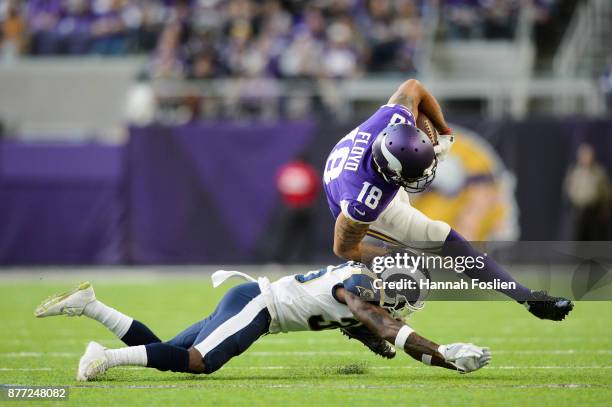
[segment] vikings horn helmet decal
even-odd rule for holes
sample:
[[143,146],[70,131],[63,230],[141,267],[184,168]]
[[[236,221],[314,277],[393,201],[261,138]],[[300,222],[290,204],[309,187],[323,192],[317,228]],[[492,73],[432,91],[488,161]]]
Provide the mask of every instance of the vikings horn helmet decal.
[[420,192],[426,189],[434,179],[437,165],[437,160],[432,143],[425,133],[416,127],[409,124],[392,124],[386,127],[378,136],[372,147],[374,165],[383,178],[389,182],[404,188],[409,192]]

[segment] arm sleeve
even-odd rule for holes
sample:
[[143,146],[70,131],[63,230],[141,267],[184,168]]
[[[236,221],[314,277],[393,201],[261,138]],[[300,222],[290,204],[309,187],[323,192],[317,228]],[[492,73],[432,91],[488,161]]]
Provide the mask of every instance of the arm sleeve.
[[367,224],[374,222],[379,216],[379,211],[373,210],[369,208],[362,203],[355,200],[341,200],[341,210],[344,215],[350,219],[356,222]]

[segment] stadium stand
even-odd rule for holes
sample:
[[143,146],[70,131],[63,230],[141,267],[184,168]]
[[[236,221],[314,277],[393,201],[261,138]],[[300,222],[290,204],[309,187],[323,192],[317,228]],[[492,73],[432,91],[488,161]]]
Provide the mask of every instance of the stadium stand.
[[415,58],[424,43],[434,9],[441,16],[440,31],[444,37],[453,40],[477,39],[496,40],[513,39],[522,10],[527,10],[532,19],[550,12],[558,2],[541,0],[523,1],[521,9],[517,0],[397,0],[282,1],[222,0],[193,1],[183,0],[148,1],[104,0],[1,0],[0,17],[3,21],[5,53],[24,53],[37,56],[54,55],[118,55],[152,53],[152,74],[159,76],[198,78],[257,74],[280,77],[318,76],[349,77],[359,74],[416,70]]
[[[127,115],[140,124],[145,116],[174,124],[200,118],[275,119],[279,117],[301,118],[313,115],[343,119],[367,109],[387,96],[401,80],[411,75],[421,79],[452,112],[454,103],[492,117],[523,117],[530,114],[576,111],[592,116],[603,115],[609,78],[606,18],[609,8],[606,1],[551,0],[324,0],[311,1],[285,0],[30,0],[0,0],[0,18],[2,25],[0,84],[6,89],[31,91],[36,106],[48,106],[49,116],[35,114],[39,109],[15,109],[21,97],[9,103],[10,95],[0,96],[0,119],[10,128],[18,128],[20,133],[58,133],[104,134],[122,126]],[[53,98],[75,71],[82,80],[82,95],[69,98],[76,104],[69,114],[53,111]],[[154,95],[155,103],[146,103],[156,114],[125,106],[130,79],[139,95]],[[49,69],[58,74],[56,83],[37,82],[30,87],[20,71],[44,72]],[[92,106],[113,106],[103,115],[80,114],[78,104],[85,94]],[[95,79],[100,68],[116,86],[106,87]],[[542,34],[554,30],[554,42]]]

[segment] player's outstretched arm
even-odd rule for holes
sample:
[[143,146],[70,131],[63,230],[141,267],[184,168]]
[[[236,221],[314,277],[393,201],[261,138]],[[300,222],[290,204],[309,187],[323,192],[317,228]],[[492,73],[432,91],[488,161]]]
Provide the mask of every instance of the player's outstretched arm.
[[364,243],[363,240],[369,228],[369,224],[357,222],[347,217],[341,213],[336,220],[334,234],[334,245],[333,250],[336,255],[346,260],[351,260],[366,263],[370,261],[375,257],[385,255],[388,251],[384,248]]
[[402,322],[391,317],[388,312],[381,307],[364,301],[357,296],[342,288],[337,288],[336,297],[345,302],[357,320],[364,324],[369,329],[384,339],[395,344],[396,348],[401,348],[413,358],[425,364],[442,367],[453,370],[457,370],[462,373],[468,373],[480,369],[489,363],[491,356],[489,349],[480,347],[470,344],[458,343],[447,345],[439,345],[421,336]]
[[413,112],[415,119],[418,117],[419,111],[423,112],[432,122],[439,133],[445,135],[450,133],[450,129],[444,118],[440,105],[433,95],[416,79],[409,79],[400,85],[396,92],[392,95],[388,102],[390,104],[400,104],[408,108]]

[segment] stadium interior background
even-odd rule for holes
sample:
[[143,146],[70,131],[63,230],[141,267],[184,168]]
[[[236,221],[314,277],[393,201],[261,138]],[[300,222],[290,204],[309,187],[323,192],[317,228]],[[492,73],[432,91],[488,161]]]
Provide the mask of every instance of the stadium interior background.
[[440,100],[447,118],[460,137],[450,159],[442,165],[434,189],[414,198],[414,204],[431,216],[446,220],[472,240],[610,240],[612,153],[612,2],[605,0],[155,0],[0,0],[0,265],[226,264],[231,263],[318,263],[332,261],[333,222],[319,185],[326,157],[334,144],[385,101],[402,81],[415,76]]

